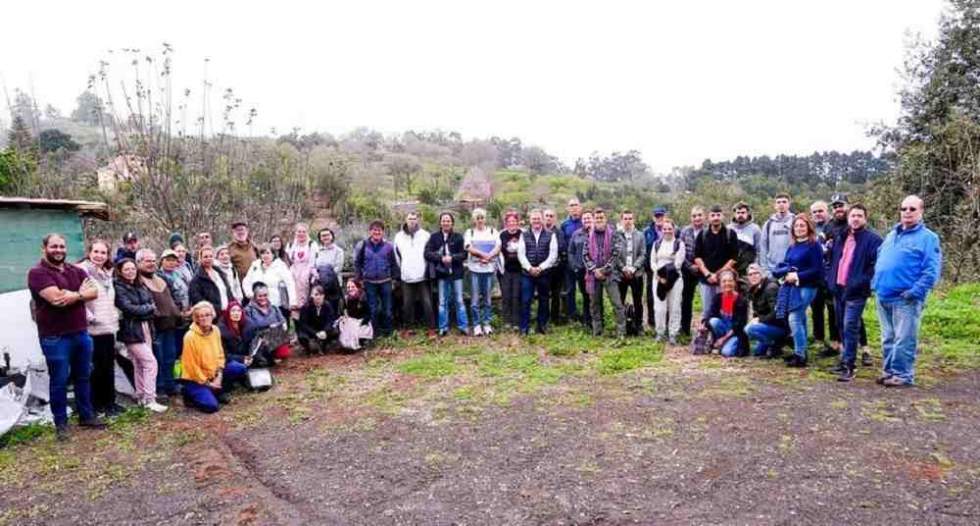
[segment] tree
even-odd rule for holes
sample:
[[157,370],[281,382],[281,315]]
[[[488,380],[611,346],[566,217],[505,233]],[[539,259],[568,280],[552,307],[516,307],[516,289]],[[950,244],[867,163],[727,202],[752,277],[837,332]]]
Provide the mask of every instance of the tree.
[[906,84],[900,92],[901,116],[894,127],[877,130],[882,143],[893,150],[898,158],[897,168],[891,173],[891,180],[907,194],[918,194],[925,202],[925,221],[942,237],[951,281],[974,278],[980,273],[980,30],[980,3],[976,0],[950,0],[950,10],[941,17],[937,41],[931,43],[917,42],[910,47],[904,69]]
[[35,142],[33,136],[24,119],[21,115],[15,113],[12,123],[11,128],[8,132],[8,147],[22,151],[31,151],[35,146]]
[[57,129],[48,129],[41,132],[39,136],[39,145],[41,153],[49,153],[61,150],[72,152],[80,150],[80,146],[71,136]]

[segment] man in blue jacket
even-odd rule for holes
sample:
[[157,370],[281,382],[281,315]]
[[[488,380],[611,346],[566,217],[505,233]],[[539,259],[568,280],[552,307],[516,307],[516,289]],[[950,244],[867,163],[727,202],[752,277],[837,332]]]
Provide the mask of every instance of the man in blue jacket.
[[[868,215],[866,207],[859,203],[855,203],[848,212],[848,228],[837,236],[832,244],[829,270],[826,277],[827,289],[834,300],[834,309],[830,310],[836,317],[835,323],[842,335],[843,349],[842,358],[835,372],[839,373],[838,381],[849,382],[854,378],[854,371],[860,337],[862,315],[867,301],[871,294],[870,285],[882,239],[877,233],[866,228]],[[823,307],[816,305],[814,309]]]
[[923,306],[929,292],[940,279],[942,257],[939,237],[922,223],[924,202],[918,196],[910,195],[903,200],[900,207],[900,222],[888,234],[880,248],[871,285],[878,297],[877,312],[880,323],[883,357],[883,373],[878,380],[879,384],[891,387],[907,387],[914,384],[914,371],[917,349],[917,341]]
[[385,226],[380,220],[375,220],[369,226],[369,237],[360,243],[355,250],[354,268],[355,272],[355,279],[363,283],[373,327],[376,335],[383,337],[389,336],[392,332],[392,295],[393,281],[400,276],[400,272],[394,246],[384,238]]
[[[574,262],[570,247],[574,234],[583,227],[582,208],[580,201],[573,197],[567,203],[568,216],[560,225],[562,236],[566,243],[567,260],[563,277],[563,288],[561,292],[565,302],[566,314],[571,321],[581,321],[577,312],[576,287],[580,281],[575,269],[582,267],[581,261]],[[588,302],[587,294],[583,291],[583,295]],[[585,308],[586,316],[589,310]]]

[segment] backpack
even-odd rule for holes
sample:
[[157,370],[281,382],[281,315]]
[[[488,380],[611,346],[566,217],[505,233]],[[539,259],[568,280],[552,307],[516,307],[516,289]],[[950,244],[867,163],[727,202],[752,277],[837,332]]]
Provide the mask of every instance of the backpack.
[[692,340],[691,345],[691,352],[695,355],[705,355],[711,353],[711,344],[710,331],[706,328],[701,327],[697,334]]
[[324,265],[316,268],[316,275],[315,284],[321,285],[324,289],[327,300],[338,300],[341,296],[341,291],[337,274],[332,265]]
[[640,328],[637,323],[635,317],[635,308],[632,303],[628,303],[624,309],[624,314],[626,318],[626,336],[638,336],[640,333]]
[[[681,242],[679,238],[675,236],[673,243],[672,251],[672,255],[675,255],[678,251],[680,247]],[[658,252],[662,244],[663,239],[661,236],[654,244],[654,252]]]

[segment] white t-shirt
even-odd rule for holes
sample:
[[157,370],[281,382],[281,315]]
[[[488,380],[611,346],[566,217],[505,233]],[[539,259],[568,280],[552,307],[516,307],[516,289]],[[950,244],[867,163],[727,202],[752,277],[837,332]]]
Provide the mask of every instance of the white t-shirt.
[[467,251],[471,246],[484,253],[491,256],[489,263],[482,263],[479,258],[471,254],[468,256],[466,265],[470,272],[481,273],[488,273],[496,271],[496,254],[499,250],[501,243],[499,232],[491,227],[486,227],[482,230],[478,230],[474,228],[467,229],[464,235],[464,247]]

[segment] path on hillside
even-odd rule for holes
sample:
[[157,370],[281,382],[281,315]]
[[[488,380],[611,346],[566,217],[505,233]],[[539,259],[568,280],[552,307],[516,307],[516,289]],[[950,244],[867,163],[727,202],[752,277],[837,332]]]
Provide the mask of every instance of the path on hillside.
[[21,524],[443,524],[977,524],[980,520],[980,450],[978,446],[980,373],[972,372],[948,378],[929,388],[889,390],[874,385],[868,370],[853,384],[842,385],[817,372],[790,372],[771,363],[692,357],[675,348],[660,365],[610,377],[577,377],[501,404],[478,403],[462,393],[452,375],[430,382],[423,392],[419,378],[401,374],[371,397],[372,406],[305,405],[299,392],[285,386],[303,384],[307,394],[359,388],[340,379],[373,367],[360,356],[331,356],[291,361],[274,392],[238,397],[218,418],[173,409],[178,413],[130,435],[80,434],[66,448],[85,464],[85,452],[107,440],[132,440],[132,453],[123,448],[116,462],[138,462],[138,466],[115,468],[111,457],[83,478],[63,478],[85,466],[67,466],[58,445],[40,446],[29,477],[5,482],[1,519]]

